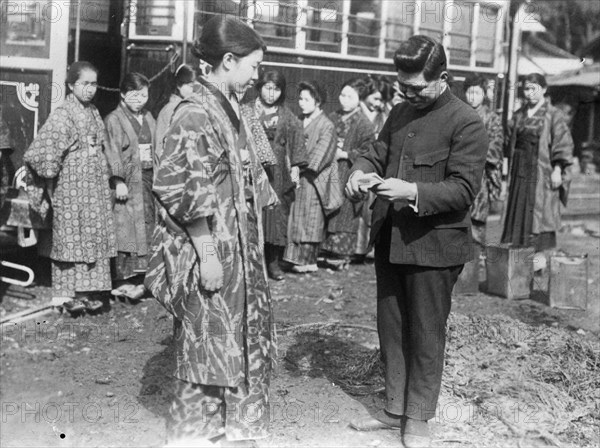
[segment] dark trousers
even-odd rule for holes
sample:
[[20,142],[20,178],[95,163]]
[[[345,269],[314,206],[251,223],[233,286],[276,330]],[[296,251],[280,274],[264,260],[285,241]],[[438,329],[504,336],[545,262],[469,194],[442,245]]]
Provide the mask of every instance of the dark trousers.
[[439,268],[394,264],[389,263],[389,227],[375,247],[375,264],[377,279],[377,314],[379,339],[386,372],[385,382],[386,388],[386,411],[398,415],[403,415],[420,420],[428,420],[434,417],[441,385],[446,335],[446,323],[451,307],[451,292],[464,265],[443,268]]

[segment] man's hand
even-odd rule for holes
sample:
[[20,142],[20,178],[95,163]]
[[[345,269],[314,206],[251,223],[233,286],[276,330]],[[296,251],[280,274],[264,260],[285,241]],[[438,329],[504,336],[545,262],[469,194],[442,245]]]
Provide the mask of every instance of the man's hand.
[[128,198],[128,188],[126,184],[122,181],[118,181],[116,185],[115,191],[116,199],[120,201],[126,201]]
[[374,193],[380,198],[387,201],[392,202],[403,200],[415,200],[417,195],[417,187],[415,183],[411,183],[397,178],[389,178],[373,189]]
[[348,199],[358,201],[363,199],[366,197],[366,193],[360,188],[359,179],[364,176],[364,172],[359,170],[352,173],[345,187],[345,194]]
[[560,167],[561,166],[555,166],[553,171],[551,175],[551,188],[553,189],[557,189],[561,186],[562,182],[562,171]]

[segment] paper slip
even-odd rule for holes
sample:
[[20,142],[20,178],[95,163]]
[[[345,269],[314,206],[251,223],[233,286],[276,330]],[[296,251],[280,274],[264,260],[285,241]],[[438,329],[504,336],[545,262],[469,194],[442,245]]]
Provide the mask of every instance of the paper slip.
[[385,181],[378,174],[374,173],[366,174],[357,180],[360,189],[364,191],[370,190]]
[[143,162],[152,162],[152,145],[150,144],[139,144],[140,157],[140,161]]

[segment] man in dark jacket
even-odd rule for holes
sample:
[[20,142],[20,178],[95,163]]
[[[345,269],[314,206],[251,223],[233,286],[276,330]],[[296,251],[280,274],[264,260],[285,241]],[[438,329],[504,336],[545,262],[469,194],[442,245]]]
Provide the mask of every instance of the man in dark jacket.
[[365,188],[377,182],[376,174],[385,179],[372,189],[377,195],[372,218],[371,242],[375,244],[375,263],[377,279],[377,310],[380,345],[386,369],[386,407],[373,416],[350,424],[357,430],[396,429],[404,427],[403,440],[406,447],[428,446],[431,442],[427,421],[434,417],[441,384],[445,343],[445,326],[450,311],[452,289],[465,263],[473,258],[469,208],[479,189],[488,145],[485,127],[475,111],[452,94],[447,84],[446,55],[441,44],[428,37],[416,35],[401,43],[394,58],[401,93],[405,101],[395,106],[370,152],[360,157],[354,165],[346,187],[346,196],[357,200],[365,197]]

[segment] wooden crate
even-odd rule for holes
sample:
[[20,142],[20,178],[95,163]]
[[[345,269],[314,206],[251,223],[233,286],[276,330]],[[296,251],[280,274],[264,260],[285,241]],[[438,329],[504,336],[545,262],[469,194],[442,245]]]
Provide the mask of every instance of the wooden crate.
[[549,289],[548,293],[550,306],[558,308],[586,310],[588,298],[589,261],[588,254],[580,255],[557,255],[550,255],[550,270]]
[[506,244],[486,245],[486,292],[509,299],[526,298],[530,296],[532,277],[533,279],[533,260],[535,251],[533,247],[519,248],[515,248]]
[[478,244],[474,244],[474,259],[464,265],[464,267],[453,289],[453,294],[461,294],[466,295],[471,294],[475,294],[479,292],[479,269],[480,255],[481,251]]

